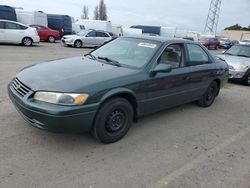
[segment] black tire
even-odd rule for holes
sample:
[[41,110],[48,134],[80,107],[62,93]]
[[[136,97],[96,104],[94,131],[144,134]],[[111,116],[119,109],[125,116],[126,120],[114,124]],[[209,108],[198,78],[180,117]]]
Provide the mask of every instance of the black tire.
[[81,48],[82,46],[82,41],[80,40],[76,40],[74,43],[74,47],[77,48]]
[[244,85],[250,86],[250,72],[244,81]]
[[101,142],[106,144],[113,143],[119,140],[124,137],[127,133],[132,124],[133,120],[133,109],[131,105],[127,100],[123,98],[118,97],[112,99],[108,101],[103,104],[98,112],[91,132],[94,137]]
[[28,46],[26,47],[31,46],[32,46],[33,42],[33,40],[29,37],[24,37],[22,40],[22,45],[24,46]]
[[212,105],[215,99],[219,92],[219,87],[217,83],[218,82],[213,81],[210,85],[205,93],[199,101],[197,101],[198,105],[202,107],[208,107]]
[[55,43],[56,39],[55,37],[51,35],[51,36],[48,37],[48,42],[53,43]]

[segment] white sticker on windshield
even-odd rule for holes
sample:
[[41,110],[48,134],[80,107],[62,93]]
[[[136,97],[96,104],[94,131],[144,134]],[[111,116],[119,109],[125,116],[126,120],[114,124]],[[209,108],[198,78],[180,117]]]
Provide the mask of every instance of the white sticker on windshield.
[[142,42],[138,44],[138,46],[143,47],[149,48],[153,48],[153,49],[157,47],[157,45],[156,44],[148,43],[144,43]]

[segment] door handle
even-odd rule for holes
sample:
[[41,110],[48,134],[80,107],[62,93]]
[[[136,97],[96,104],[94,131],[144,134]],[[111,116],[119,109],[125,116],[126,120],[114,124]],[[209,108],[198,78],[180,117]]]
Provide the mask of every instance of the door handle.
[[186,81],[191,79],[189,78],[191,77],[187,76],[182,78],[184,79],[182,80],[186,80]]

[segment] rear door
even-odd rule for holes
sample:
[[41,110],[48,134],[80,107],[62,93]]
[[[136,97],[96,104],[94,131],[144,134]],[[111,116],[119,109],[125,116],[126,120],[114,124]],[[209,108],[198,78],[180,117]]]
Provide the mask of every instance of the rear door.
[[106,42],[108,42],[111,38],[107,33],[103,32],[98,32],[97,30],[96,34],[97,38],[96,36],[96,44],[99,46],[105,43]]
[[21,25],[14,23],[10,22],[6,22],[5,25],[5,30],[6,28],[5,33],[6,31],[5,36],[5,42],[16,43],[21,43],[23,37],[25,33],[24,31],[25,27]]
[[195,98],[200,98],[205,92],[212,81],[212,80],[215,74],[216,76],[217,69],[216,65],[212,60],[208,54],[200,45],[191,43],[190,44],[186,44],[187,52],[187,61],[188,59],[187,65],[190,69],[190,74],[189,72],[188,79],[189,83],[193,89],[193,93],[190,93],[190,97]]

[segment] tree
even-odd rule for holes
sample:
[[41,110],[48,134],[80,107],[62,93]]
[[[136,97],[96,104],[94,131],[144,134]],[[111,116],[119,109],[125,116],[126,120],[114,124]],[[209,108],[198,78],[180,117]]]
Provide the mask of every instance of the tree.
[[99,20],[99,7],[97,5],[94,10],[94,18],[92,19],[96,20]]
[[99,5],[99,19],[102,20],[107,20],[108,16],[107,18],[107,14],[106,3],[105,5],[104,0],[100,0]]
[[238,24],[236,24],[234,25],[226,28],[223,30],[237,30],[246,31],[250,31],[250,24],[249,27],[243,27]]
[[88,7],[84,5],[82,12],[81,18],[84,19],[89,19],[88,14]]

